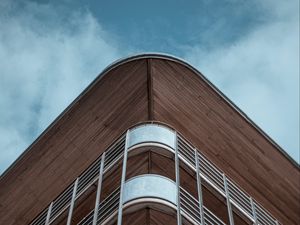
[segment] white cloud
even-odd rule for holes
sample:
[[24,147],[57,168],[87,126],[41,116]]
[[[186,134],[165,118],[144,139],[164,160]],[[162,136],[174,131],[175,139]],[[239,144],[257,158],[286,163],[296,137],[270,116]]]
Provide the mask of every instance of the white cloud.
[[120,56],[119,51],[112,42],[113,38],[103,30],[101,26],[89,12],[76,12],[72,13],[66,12],[65,18],[61,17],[63,8],[55,8],[49,5],[41,5],[29,2],[22,6],[21,11],[17,4],[13,4],[3,0],[0,6],[0,124],[0,175],[22,152],[80,93],[98,74],[104,67]]
[[295,160],[299,162],[299,22],[298,1],[263,1],[259,2],[264,9],[270,19],[238,41],[227,46],[208,52],[199,46],[193,46],[187,54],[186,58],[195,65],[256,123],[292,156]]
[[[25,149],[80,93],[104,67],[126,53],[117,47],[111,34],[107,33],[92,15],[87,11],[71,12],[62,6],[57,6],[28,2],[19,4],[6,0],[1,0],[0,5],[0,175]],[[209,52],[196,45],[183,51],[188,52],[184,57],[194,64],[214,83],[291,155],[299,159],[299,18],[297,1],[277,1],[269,0],[261,1],[257,0],[258,4],[264,9],[269,16],[269,20],[235,43]],[[134,52],[134,43],[129,43],[126,52]]]

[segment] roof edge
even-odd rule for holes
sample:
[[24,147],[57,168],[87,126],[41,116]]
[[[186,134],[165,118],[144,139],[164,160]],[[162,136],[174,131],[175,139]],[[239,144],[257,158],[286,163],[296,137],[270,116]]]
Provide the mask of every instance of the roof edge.
[[181,58],[168,54],[155,52],[150,52],[148,53],[142,53],[130,55],[116,60],[103,69],[101,73],[81,92],[79,96],[74,99],[67,108],[60,113],[56,118],[25,150],[0,176],[0,181],[4,178],[7,173],[23,158],[31,148],[33,146],[60,120],[73,106],[77,102],[98,82],[100,81],[102,77],[110,71],[119,66],[128,62],[140,59],[147,59],[152,58],[163,59],[173,61],[181,64],[185,66],[191,70],[199,76],[215,91],[234,109],[250,124],[262,135],[288,160],[300,171],[300,164],[295,160],[278,144],[254,122],[236,105],[221,91],[212,83],[197,69],[185,60]]

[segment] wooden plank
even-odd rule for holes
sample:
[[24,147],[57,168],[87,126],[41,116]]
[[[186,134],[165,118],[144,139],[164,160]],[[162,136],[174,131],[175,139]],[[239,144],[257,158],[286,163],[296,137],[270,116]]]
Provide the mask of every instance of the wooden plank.
[[153,90],[152,83],[152,59],[150,58],[151,59],[147,59],[147,81],[148,97],[148,120],[153,120],[153,97],[152,88]]

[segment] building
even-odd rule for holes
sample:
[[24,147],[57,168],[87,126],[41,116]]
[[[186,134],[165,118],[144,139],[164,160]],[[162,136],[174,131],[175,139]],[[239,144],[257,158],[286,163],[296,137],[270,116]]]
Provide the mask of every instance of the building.
[[44,132],[16,161],[0,178],[0,224],[6,225],[39,224],[128,224],[132,225],[151,224],[162,225],[183,224],[300,224],[300,177],[299,166],[274,142],[199,72],[188,64],[174,57],[157,54],[145,54],[124,59],[109,66]]

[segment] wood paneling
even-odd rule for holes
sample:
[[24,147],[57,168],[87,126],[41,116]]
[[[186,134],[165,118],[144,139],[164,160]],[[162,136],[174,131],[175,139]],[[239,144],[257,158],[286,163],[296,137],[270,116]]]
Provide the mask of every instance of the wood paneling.
[[[131,213],[130,213],[124,216],[123,217],[122,223],[125,225],[148,225],[150,224],[148,219],[147,219],[149,216],[149,210],[147,209],[142,209],[135,212]],[[116,222],[115,224],[117,224]]]
[[128,214],[124,216],[123,223],[125,225],[175,225],[177,224],[176,219],[176,215],[171,215],[164,213],[166,212],[161,212],[157,210],[149,208],[145,208],[147,209],[142,209],[137,211],[133,213]]

